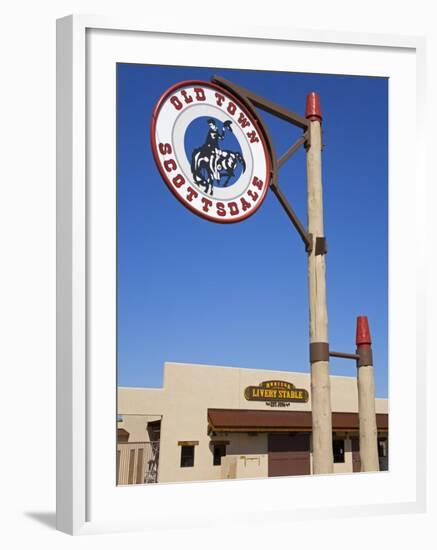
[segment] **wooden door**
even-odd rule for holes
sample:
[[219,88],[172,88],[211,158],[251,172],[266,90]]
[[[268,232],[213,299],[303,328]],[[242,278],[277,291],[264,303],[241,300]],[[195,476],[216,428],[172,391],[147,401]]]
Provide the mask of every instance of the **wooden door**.
[[269,477],[280,476],[307,475],[311,473],[310,460],[310,437],[308,433],[290,432],[292,433],[273,433],[269,434],[268,443],[268,473]]

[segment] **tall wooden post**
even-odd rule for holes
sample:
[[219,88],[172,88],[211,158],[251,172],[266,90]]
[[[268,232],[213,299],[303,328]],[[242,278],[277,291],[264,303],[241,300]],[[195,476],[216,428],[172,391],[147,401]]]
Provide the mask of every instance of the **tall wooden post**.
[[379,463],[377,443],[377,430],[375,404],[375,393],[374,372],[371,345],[371,340],[367,317],[361,316],[357,318],[357,331],[356,335],[357,353],[359,356],[357,368],[358,399],[359,401],[359,431],[361,467],[361,471],[379,471]]
[[329,365],[328,324],[326,300],[325,250],[323,215],[323,201],[321,167],[321,154],[322,146],[320,101],[318,95],[312,91],[307,97],[306,118],[310,120],[309,137],[309,145],[307,149],[307,180],[308,232],[312,235],[313,243],[312,251],[308,255],[309,299],[311,382],[312,416],[313,457],[313,474],[333,473],[332,424]]

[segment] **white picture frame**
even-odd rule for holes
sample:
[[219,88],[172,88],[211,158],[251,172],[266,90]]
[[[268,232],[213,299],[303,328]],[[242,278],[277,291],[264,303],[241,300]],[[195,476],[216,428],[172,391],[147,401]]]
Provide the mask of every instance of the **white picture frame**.
[[[261,516],[272,520],[292,516],[297,519],[352,515],[424,511],[426,494],[426,425],[424,333],[425,311],[423,293],[415,290],[424,288],[424,247],[419,237],[425,230],[415,211],[425,200],[424,160],[420,148],[424,117],[421,95],[425,77],[425,39],[418,37],[355,34],[288,29],[255,28],[220,25],[220,36],[213,24],[210,29],[183,28],[101,17],[73,15],[57,21],[57,528],[69,534],[207,524],[216,511],[212,503],[202,516],[205,498],[218,504],[228,502],[217,515],[217,521],[243,521]],[[391,78],[396,89],[390,94],[391,114],[408,113],[402,123],[408,127],[408,137],[400,135],[401,120],[390,117],[390,200],[395,210],[391,210],[390,262],[392,268],[405,252],[415,260],[397,280],[390,279],[390,362],[397,365],[396,377],[390,379],[390,422],[392,466],[390,472],[376,479],[374,473],[361,476],[318,476],[296,480],[280,480],[281,488],[292,482],[302,497],[297,505],[280,496],[273,502],[265,499],[271,488],[277,488],[279,480],[191,483],[166,485],[143,488],[116,487],[110,470],[115,468],[115,452],[105,463],[94,448],[109,449],[113,443],[114,417],[103,416],[115,406],[114,346],[114,306],[107,315],[105,300],[114,292],[113,279],[95,292],[96,284],[114,263],[115,195],[103,201],[101,193],[109,191],[90,187],[95,169],[109,170],[98,175],[107,181],[114,181],[115,158],[105,156],[112,146],[113,128],[98,138],[100,151],[90,151],[94,137],[90,132],[89,122],[95,102],[91,96],[110,82],[114,60],[141,62],[143,38],[159,42],[160,50],[145,48],[157,63],[183,64],[183,57],[198,54],[178,50],[179,59],[172,58],[171,44],[187,45],[187,50],[196,50],[200,42],[223,41],[227,48],[248,45],[257,49],[256,63],[260,63],[262,52],[278,47],[295,49],[315,58],[322,48],[326,52],[325,71],[351,74],[350,55],[358,56],[355,70],[360,71],[368,58],[369,73]],[[415,455],[400,457],[407,448],[399,436],[401,425],[414,436]],[[139,496],[142,489],[153,491],[157,506],[149,511]],[[407,177],[414,178],[415,212],[404,190],[403,183]],[[401,417],[407,386],[403,379],[407,374],[412,418]],[[112,91],[101,103],[107,114],[114,107]],[[408,314],[406,318],[394,299],[402,292]],[[398,166],[401,157],[411,143],[418,143],[416,150]],[[407,340],[407,335],[412,336],[401,352],[394,343]],[[182,498],[186,504],[182,512],[172,505]],[[93,121],[92,132],[99,131],[98,122],[104,110]],[[371,492],[377,486],[382,494],[379,499],[373,498]],[[113,342],[103,350],[102,342],[108,341],[108,335],[113,335]],[[408,213],[410,222],[408,227],[401,226],[401,221]],[[100,413],[105,424],[96,430]],[[89,82],[93,79],[98,85],[90,91]],[[339,500],[331,503],[333,488]],[[310,63],[304,61],[302,66],[311,72]],[[375,54],[381,61],[381,66],[374,65]],[[111,366],[102,374],[101,364]],[[99,401],[99,412],[95,408],[96,397]],[[289,70],[299,70],[295,63]],[[105,483],[112,484],[115,494]],[[204,64],[199,53],[198,64]]]

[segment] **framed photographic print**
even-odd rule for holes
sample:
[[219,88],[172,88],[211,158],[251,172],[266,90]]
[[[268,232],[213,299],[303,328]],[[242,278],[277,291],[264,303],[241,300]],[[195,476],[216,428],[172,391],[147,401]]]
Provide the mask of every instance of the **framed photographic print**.
[[420,157],[411,151],[422,123],[418,83],[423,76],[423,42],[416,38],[344,35],[258,29],[198,32],[194,29],[163,29],[101,18],[74,16],[58,20],[58,418],[57,447],[58,529],[71,533],[240,521],[259,516],[273,520],[291,512],[294,518],[417,510],[424,507],[424,412],[417,398],[425,377],[417,327],[423,315],[415,284],[420,263],[419,228],[414,208],[423,198]]

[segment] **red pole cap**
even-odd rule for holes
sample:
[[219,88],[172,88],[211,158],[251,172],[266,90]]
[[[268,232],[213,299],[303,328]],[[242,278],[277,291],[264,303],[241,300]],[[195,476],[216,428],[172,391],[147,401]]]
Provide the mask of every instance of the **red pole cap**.
[[368,321],[367,316],[358,316],[357,319],[356,342],[357,345],[361,345],[366,344],[371,345],[371,339]]
[[319,95],[315,92],[311,92],[307,94],[306,107],[306,118],[312,121],[317,120],[321,121],[322,119],[320,104],[320,99]]

